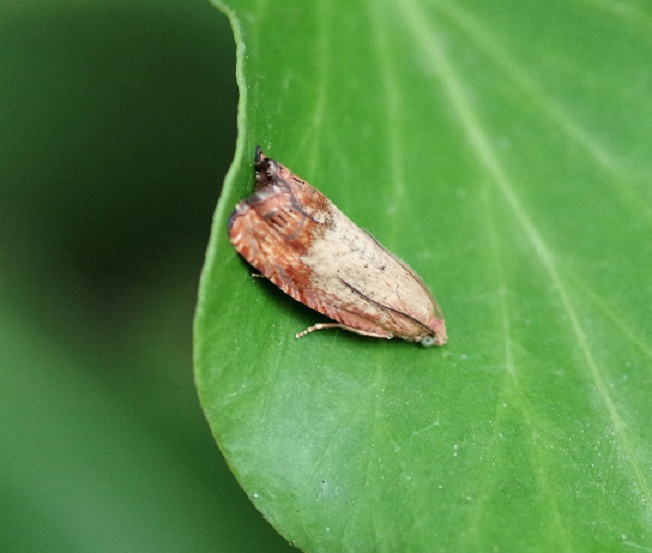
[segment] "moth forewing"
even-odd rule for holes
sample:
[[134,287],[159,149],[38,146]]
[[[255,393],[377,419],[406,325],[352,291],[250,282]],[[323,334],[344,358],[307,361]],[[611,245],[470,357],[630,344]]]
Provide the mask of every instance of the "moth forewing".
[[297,300],[338,322],[315,325],[296,336],[302,336],[311,331],[336,326],[362,335],[389,338],[397,337],[427,345],[443,345],[447,340],[444,318],[436,301],[420,277],[403,261],[388,251],[371,235],[358,227],[321,193],[279,163],[266,157],[258,147],[255,162],[257,191],[237,205],[229,223],[229,236],[236,250],[264,276]]

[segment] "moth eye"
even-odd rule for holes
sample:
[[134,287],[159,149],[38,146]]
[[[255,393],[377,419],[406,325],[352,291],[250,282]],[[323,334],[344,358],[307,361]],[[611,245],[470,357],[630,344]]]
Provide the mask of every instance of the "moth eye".
[[424,336],[420,341],[421,345],[424,347],[429,347],[435,344],[435,338],[432,336]]

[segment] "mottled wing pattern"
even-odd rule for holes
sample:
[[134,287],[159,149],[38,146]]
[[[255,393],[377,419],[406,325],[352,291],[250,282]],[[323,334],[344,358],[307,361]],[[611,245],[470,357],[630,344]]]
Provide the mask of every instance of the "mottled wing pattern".
[[[424,283],[406,264],[383,248],[376,240],[353,223],[321,193],[283,167],[259,152],[256,162],[257,176],[257,191],[237,205],[229,225],[230,238],[237,251],[259,271],[285,292],[304,304],[360,333],[386,337],[396,336],[416,341],[443,331],[443,319],[436,303]],[[433,320],[440,325],[433,328]]]

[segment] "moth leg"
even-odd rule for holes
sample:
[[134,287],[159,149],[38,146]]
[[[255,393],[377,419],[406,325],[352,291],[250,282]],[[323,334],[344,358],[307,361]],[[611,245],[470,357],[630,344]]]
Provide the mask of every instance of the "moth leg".
[[295,335],[295,338],[300,338],[314,331],[333,328],[339,328],[365,336],[392,339],[392,334],[387,332],[383,333],[364,331],[339,323],[319,323],[314,325],[313,325]]
[[344,325],[337,323],[320,323],[311,326],[300,332],[295,334],[295,338],[300,338],[314,331],[319,330],[331,328],[344,328]]

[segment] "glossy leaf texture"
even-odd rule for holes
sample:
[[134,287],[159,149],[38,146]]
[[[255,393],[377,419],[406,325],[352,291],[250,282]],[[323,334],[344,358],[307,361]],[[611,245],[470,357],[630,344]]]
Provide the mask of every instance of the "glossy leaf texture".
[[[240,101],[238,147],[218,205],[202,280],[195,328],[196,380],[203,408],[230,467],[257,508],[286,539],[307,552],[652,551],[652,62],[652,8],[645,2],[422,0],[351,2],[344,0],[231,1],[222,6],[232,22],[237,42]],[[296,340],[293,333],[324,319],[251,274],[228,242],[226,228],[233,205],[253,191],[253,153],[256,144],[325,193],[350,217],[408,263],[429,283],[446,316],[450,343],[440,349],[359,337],[335,329]]]

